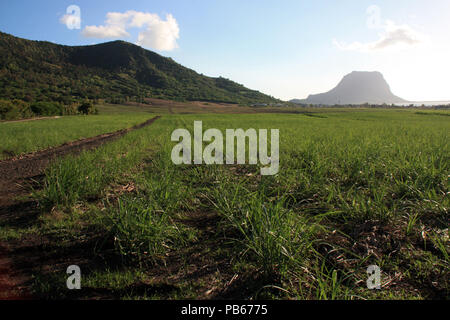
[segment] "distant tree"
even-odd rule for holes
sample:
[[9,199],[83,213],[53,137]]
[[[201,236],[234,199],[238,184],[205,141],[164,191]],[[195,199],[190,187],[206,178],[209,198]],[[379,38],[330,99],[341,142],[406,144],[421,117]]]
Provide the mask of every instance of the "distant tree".
[[13,116],[15,110],[14,105],[10,102],[12,101],[4,100],[0,100],[0,119],[5,120],[10,120]]
[[62,115],[62,106],[57,103],[51,102],[47,102],[41,101],[43,102],[37,102],[32,104],[31,107],[31,111],[35,114],[41,116],[43,116]]
[[98,112],[98,111],[95,106],[94,106],[92,102],[88,101],[85,102],[84,102],[78,107],[78,111],[83,114],[87,115],[92,114],[97,114]]
[[28,104],[21,100],[14,99],[13,101],[7,100],[0,100],[0,119],[5,120],[11,120],[32,117],[33,115]]

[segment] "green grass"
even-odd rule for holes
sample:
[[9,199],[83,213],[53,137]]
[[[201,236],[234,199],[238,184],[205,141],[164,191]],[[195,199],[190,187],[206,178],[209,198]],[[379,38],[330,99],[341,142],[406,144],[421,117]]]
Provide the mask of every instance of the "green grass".
[[0,159],[3,159],[60,145],[64,143],[80,139],[86,138],[127,128],[142,122],[152,117],[149,113],[129,113],[125,116],[122,114],[110,115],[112,114],[104,114],[92,116],[67,116],[56,119],[46,119],[34,121],[18,122],[6,122],[0,123],[0,136],[2,142],[0,146]]
[[[50,215],[39,232],[43,234],[65,234],[73,241],[90,226],[96,228],[125,266],[123,278],[128,279],[129,272],[144,273],[136,281],[155,277],[155,266],[177,262],[177,270],[158,269],[168,278],[179,279],[172,284],[178,290],[146,295],[140,298],[203,298],[202,288],[228,286],[229,277],[224,273],[201,278],[179,276],[189,273],[199,255],[206,266],[225,259],[229,264],[229,274],[250,275],[257,277],[243,286],[241,291],[258,298],[337,299],[428,299],[449,297],[448,227],[450,152],[449,144],[450,122],[442,112],[429,117],[406,110],[323,110],[320,117],[297,114],[208,115],[167,115],[149,127],[134,132],[95,151],[59,160],[47,170],[44,190],[35,194],[47,212],[61,211],[63,216],[72,217],[53,222]],[[170,136],[173,129],[183,127],[192,130],[194,120],[202,120],[204,128],[273,128],[280,129],[280,171],[277,176],[260,177],[258,166],[174,166],[170,160],[171,147]],[[365,287],[367,267],[373,263],[382,267],[382,291],[370,291]],[[198,213],[214,213],[218,220],[212,232],[192,227],[188,222]],[[115,290],[122,285],[120,281],[108,284],[99,280],[89,282],[92,287],[109,286]],[[123,298],[138,298],[139,294],[125,290],[118,295]],[[106,261],[102,277],[107,278],[110,262]],[[89,279],[98,277],[98,273],[88,274]],[[130,286],[126,280],[122,287]]]

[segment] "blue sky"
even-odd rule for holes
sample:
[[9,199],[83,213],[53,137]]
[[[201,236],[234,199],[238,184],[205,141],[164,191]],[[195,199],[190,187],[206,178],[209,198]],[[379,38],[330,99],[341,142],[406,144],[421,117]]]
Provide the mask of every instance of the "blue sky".
[[[344,75],[352,71],[379,71],[383,73],[395,94],[410,100],[450,100],[450,92],[447,79],[450,72],[450,0],[388,0],[384,1],[346,0],[201,0],[183,1],[179,0],[75,1],[32,1],[16,0],[0,2],[0,31],[33,40],[44,40],[67,45],[85,45],[120,39],[135,43],[169,57],[190,68],[209,76],[223,76],[281,99],[304,98],[309,94],[326,91],[335,86]],[[77,5],[81,10],[81,29],[69,29],[62,19],[69,5]],[[107,22],[107,14],[112,12],[121,13],[113,17]],[[119,23],[118,17],[125,18],[127,22]]]

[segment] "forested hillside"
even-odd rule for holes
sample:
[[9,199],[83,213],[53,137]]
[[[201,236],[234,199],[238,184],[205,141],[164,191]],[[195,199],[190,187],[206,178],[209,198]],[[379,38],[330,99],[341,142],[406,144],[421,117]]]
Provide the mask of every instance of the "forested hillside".
[[227,79],[207,77],[200,74],[156,53],[123,41],[110,42],[97,45],[72,47],[45,42],[22,39],[0,32],[0,114],[11,113],[11,103],[15,108],[14,112],[23,114],[29,111],[28,105],[39,102],[51,103],[68,112],[73,112],[73,105],[88,100],[94,101],[100,99],[113,103],[122,103],[126,101],[142,101],[147,97],[177,100],[196,100],[244,104],[276,102],[278,100],[248,88]]

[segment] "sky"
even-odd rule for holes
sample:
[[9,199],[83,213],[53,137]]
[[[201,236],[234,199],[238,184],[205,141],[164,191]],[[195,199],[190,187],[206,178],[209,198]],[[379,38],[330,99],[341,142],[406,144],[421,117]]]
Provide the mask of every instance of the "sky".
[[43,40],[66,45],[88,45],[121,39],[154,51],[202,74],[215,77],[222,76],[280,99],[289,100],[327,91],[336,86],[343,76],[353,71],[380,71],[388,82],[394,94],[411,101],[437,101],[450,100],[450,0],[370,0],[143,0],[70,0],[31,1],[27,0],[1,0],[0,5],[0,31],[31,40]]

